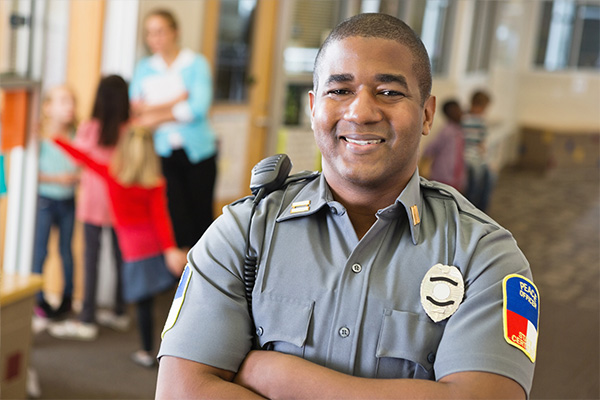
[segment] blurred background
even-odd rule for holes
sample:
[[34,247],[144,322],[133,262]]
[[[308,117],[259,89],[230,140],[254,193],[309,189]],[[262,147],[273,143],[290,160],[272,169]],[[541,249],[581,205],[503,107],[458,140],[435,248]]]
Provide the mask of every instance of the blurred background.
[[[77,117],[81,120],[90,114],[99,77],[117,73],[130,81],[137,60],[148,55],[142,32],[143,16],[158,7],[170,9],[179,20],[180,44],[204,55],[212,68],[214,99],[209,118],[218,134],[219,148],[215,211],[218,216],[222,206],[247,194],[251,167],[266,156],[282,151],[290,156],[295,171],[319,169],[320,159],[310,128],[307,93],[312,87],[312,66],[318,47],[333,26],[345,18],[363,12],[384,12],[402,18],[420,35],[430,54],[434,74],[433,89],[439,108],[445,99],[456,98],[467,109],[472,92],[482,88],[493,96],[487,115],[489,134],[487,145],[489,164],[497,178],[488,214],[512,231],[531,264],[542,299],[537,371],[531,398],[599,398],[600,281],[600,1],[580,0],[159,0],[0,0],[0,113],[2,117],[0,173],[0,259],[5,293],[8,276],[27,277],[31,270],[37,175],[37,139],[30,131],[38,123],[41,94],[49,87],[67,83],[77,97]],[[26,371],[33,371],[40,398],[152,398],[157,371],[131,368],[125,348],[135,334],[106,333],[93,343],[59,342],[45,334],[19,334],[12,315],[3,308],[13,300],[6,292],[2,298],[2,388],[26,381]],[[110,306],[114,278],[110,265],[110,236],[105,232],[97,303]],[[59,256],[51,251],[44,267],[43,291],[50,300],[62,292]],[[73,245],[75,260],[75,300],[82,298],[82,227],[76,224]],[[432,134],[423,139],[422,147],[428,145],[445,121],[439,109]],[[157,310],[157,319],[165,319],[171,296],[167,292]]]

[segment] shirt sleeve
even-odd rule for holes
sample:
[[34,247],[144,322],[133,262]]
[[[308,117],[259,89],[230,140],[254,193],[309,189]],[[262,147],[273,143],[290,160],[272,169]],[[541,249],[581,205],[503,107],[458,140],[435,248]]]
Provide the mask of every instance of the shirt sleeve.
[[226,207],[223,214],[213,223],[188,255],[188,268],[191,272],[184,294],[173,302],[170,313],[177,316],[171,328],[165,331],[158,356],[173,356],[195,361],[230,371],[237,371],[241,363],[251,348],[251,322],[245,297],[242,275],[243,271],[243,257],[247,220],[249,213],[243,208],[241,213],[232,212],[232,207]]
[[100,164],[78,149],[66,140],[61,138],[53,138],[53,142],[61,148],[75,160],[89,168],[97,173],[105,179],[110,179],[107,166]]
[[210,69],[206,60],[200,55],[196,55],[196,58],[190,67],[184,72],[183,77],[186,88],[188,91],[188,99],[175,104],[172,109],[172,113],[178,122],[189,122],[193,120],[207,118],[212,100],[212,79]]
[[142,59],[144,60],[139,61],[135,68],[129,87],[129,93],[130,101],[136,101],[142,99],[142,77],[146,62],[147,59]]
[[512,346],[504,339],[503,279],[510,274],[519,274],[531,280],[529,264],[508,231],[498,228],[483,236],[475,243],[470,256],[460,256],[461,250],[457,250],[459,259],[464,261],[465,289],[464,298],[457,311],[448,320],[437,353],[434,367],[437,379],[452,373],[468,371],[483,371],[508,377],[519,383],[528,394],[531,389],[535,364],[530,360],[524,352]]
[[166,186],[163,184],[151,190],[151,208],[152,220],[159,238],[162,251],[176,246],[171,220],[168,212],[166,196]]

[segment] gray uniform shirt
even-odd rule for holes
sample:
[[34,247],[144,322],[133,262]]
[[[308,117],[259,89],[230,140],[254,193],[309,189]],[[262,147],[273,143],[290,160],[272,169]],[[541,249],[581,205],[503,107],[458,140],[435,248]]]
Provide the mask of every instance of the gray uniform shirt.
[[[258,272],[253,294],[253,314],[259,343],[262,347],[298,356],[343,373],[370,378],[417,378],[438,380],[448,374],[465,371],[482,371],[504,375],[516,381],[529,393],[533,376],[534,365],[523,352],[507,343],[503,335],[503,298],[502,281],[506,275],[517,273],[531,279],[529,265],[510,233],[474,207],[451,187],[421,179],[416,172],[395,203],[377,213],[377,221],[359,241],[344,207],[334,200],[324,177],[292,184],[267,196],[257,207],[252,224],[250,247],[258,257]],[[169,355],[196,361],[236,372],[251,347],[251,323],[244,294],[243,261],[251,203],[249,198],[228,206],[189,254],[188,274],[184,275],[164,333],[159,356]],[[427,271],[437,263],[458,267],[463,277],[465,290],[463,301],[452,316],[436,324],[426,313],[420,301],[420,285]]]

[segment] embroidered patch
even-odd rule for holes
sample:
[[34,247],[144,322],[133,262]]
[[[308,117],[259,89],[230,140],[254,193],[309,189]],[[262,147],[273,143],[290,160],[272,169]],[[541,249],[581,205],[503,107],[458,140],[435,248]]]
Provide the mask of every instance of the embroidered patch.
[[181,277],[166,321],[160,338],[164,338],[165,333],[173,327],[176,322],[180,312],[191,276],[191,268],[188,263],[185,268]]
[[463,299],[464,291],[464,284],[462,275],[459,269],[454,266],[443,265],[439,263],[429,269],[422,281],[420,289],[421,303],[428,316],[436,323],[450,317],[458,308]]
[[523,351],[529,358],[533,362],[535,363],[538,333],[539,307],[539,293],[534,283],[522,276],[517,274],[512,274],[505,277],[503,281],[503,305],[504,337],[507,342]]

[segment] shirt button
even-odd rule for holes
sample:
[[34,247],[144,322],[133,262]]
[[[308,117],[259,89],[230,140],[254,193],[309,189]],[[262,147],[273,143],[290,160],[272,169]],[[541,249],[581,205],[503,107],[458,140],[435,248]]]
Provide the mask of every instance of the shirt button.
[[360,264],[356,263],[357,264],[353,264],[351,268],[354,273],[360,273],[362,269],[362,266]]
[[339,331],[339,335],[343,338],[345,338],[349,336],[350,334],[350,330],[349,328],[344,326],[345,327],[340,328]]
[[264,332],[263,328],[262,327],[258,327],[256,330],[257,337],[258,336],[262,336]]
[[432,352],[428,354],[427,359],[429,363],[433,364],[435,360],[436,356],[435,353]]

